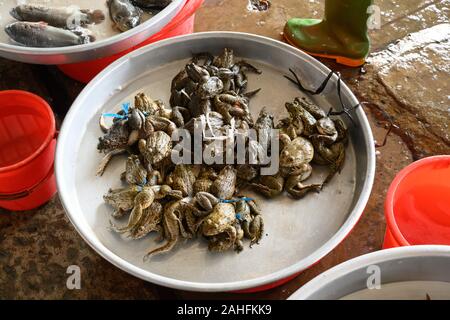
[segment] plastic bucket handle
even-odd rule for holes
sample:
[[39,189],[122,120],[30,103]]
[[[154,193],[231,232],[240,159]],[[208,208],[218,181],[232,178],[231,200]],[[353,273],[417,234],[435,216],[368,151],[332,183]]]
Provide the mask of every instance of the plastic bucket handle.
[[54,170],[54,166],[52,166],[46,175],[42,180],[26,190],[14,193],[0,193],[0,201],[12,201],[22,199],[30,195],[37,189],[42,185],[47,182],[47,181],[53,174]]

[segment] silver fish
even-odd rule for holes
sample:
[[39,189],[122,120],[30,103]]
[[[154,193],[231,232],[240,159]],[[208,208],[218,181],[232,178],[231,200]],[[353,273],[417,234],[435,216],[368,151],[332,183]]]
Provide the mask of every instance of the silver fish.
[[163,9],[169,5],[172,1],[173,0],[133,0],[133,2],[135,5],[145,9]]
[[141,20],[142,10],[135,6],[128,0],[109,0],[107,1],[111,18],[115,23],[118,28],[122,31],[127,31],[135,27],[140,24]]
[[66,8],[55,8],[36,5],[19,5],[10,10],[10,15],[16,19],[21,21],[36,22],[45,22],[52,26],[63,28],[74,29],[78,27],[87,25],[88,24],[97,24],[102,22],[106,18],[101,10],[96,10],[80,9],[75,6],[70,6]]
[[89,34],[88,30],[80,28],[73,30],[67,30],[50,26],[45,23],[39,22],[14,22],[5,26],[5,31],[11,39],[23,45],[30,47],[59,47],[85,44],[95,40],[93,36]]

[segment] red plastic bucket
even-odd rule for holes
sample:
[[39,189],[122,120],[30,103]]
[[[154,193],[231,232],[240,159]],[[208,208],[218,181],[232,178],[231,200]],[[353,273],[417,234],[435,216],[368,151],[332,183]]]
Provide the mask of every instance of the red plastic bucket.
[[12,210],[27,210],[35,208],[47,202],[56,192],[56,186],[53,167],[56,142],[56,130],[54,116],[50,106],[40,97],[26,91],[14,90],[0,91],[0,207]]
[[68,76],[83,83],[87,83],[110,64],[124,55],[145,45],[164,39],[176,36],[193,33],[194,27],[195,12],[200,7],[204,0],[187,0],[184,6],[176,16],[161,30],[140,44],[122,52],[106,57],[94,60],[77,63],[59,65],[58,68]]
[[433,244],[450,245],[450,155],[445,155],[426,158],[418,161],[405,168],[398,174],[389,188],[385,205],[385,212],[387,224],[387,228],[383,247],[384,249],[402,246]]

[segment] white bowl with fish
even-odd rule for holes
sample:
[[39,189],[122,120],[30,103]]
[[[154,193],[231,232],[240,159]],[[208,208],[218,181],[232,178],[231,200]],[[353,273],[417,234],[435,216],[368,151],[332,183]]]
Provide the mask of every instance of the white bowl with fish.
[[[85,87],[67,114],[59,136],[56,158],[56,174],[60,197],[70,220],[83,238],[103,257],[121,269],[144,280],[174,288],[198,291],[228,291],[252,288],[272,283],[300,272],[317,262],[337,246],[351,231],[361,216],[370,194],[375,174],[375,147],[369,123],[356,98],[338,76],[315,59],[284,43],[260,36],[231,32],[208,32],[168,39],[132,52],[112,64]],[[314,167],[312,176],[303,184],[295,183],[288,189],[290,196],[283,192],[284,181],[274,199],[268,199],[260,194],[271,195],[279,186],[275,183],[273,188],[265,189],[266,182],[246,181],[259,189],[244,190],[238,195],[218,195],[221,191],[228,192],[228,187],[211,189],[226,213],[233,211],[223,219],[198,220],[203,235],[185,237],[181,229],[189,230],[190,226],[174,224],[180,216],[187,217],[187,210],[164,210],[162,238],[167,239],[167,245],[155,242],[159,235],[155,232],[136,240],[125,234],[111,230],[125,230],[134,221],[141,221],[143,207],[153,203],[163,189],[150,184],[148,162],[167,151],[164,138],[171,122],[158,116],[154,119],[152,109],[141,110],[139,105],[155,106],[171,117],[181,110],[179,106],[194,100],[197,94],[215,91],[220,99],[234,101],[219,112],[207,112],[204,120],[212,126],[213,119],[225,119],[232,114],[230,122],[223,121],[221,127],[235,129],[244,117],[264,118],[277,121],[291,115],[284,107],[298,109],[303,100],[319,107],[313,113],[324,119],[337,112],[333,118],[348,128],[345,151],[339,154],[339,166]],[[95,175],[99,165],[105,159],[96,149],[106,141],[99,124],[101,114],[115,119],[107,131],[116,127],[119,138],[130,119],[142,129],[147,119],[159,131],[150,130],[148,138],[142,138],[143,131],[133,131],[118,142],[130,153],[139,144],[140,157],[117,156],[112,159],[101,177]],[[257,239],[244,239],[241,249],[235,241],[227,247],[230,239],[235,240],[242,214],[228,204],[237,198],[241,201],[257,201],[264,223],[264,230]],[[130,187],[141,195],[133,208],[129,221],[122,224],[111,218],[114,208],[109,201],[115,190],[125,187],[119,176],[128,182],[128,163],[137,173],[148,170],[147,175],[131,175],[132,180],[140,176],[141,182]],[[315,88],[326,82],[320,94],[311,95],[301,92],[289,69],[299,76],[304,86]],[[295,138],[290,145],[285,136],[288,150],[310,145],[306,138]],[[234,224],[222,239],[212,229],[230,221]],[[221,182],[226,180],[231,169],[220,169]],[[325,140],[332,139],[331,145],[337,145],[338,134],[331,133]],[[233,83],[217,80],[231,75],[238,76]],[[188,78],[197,80],[196,90],[185,89],[192,84]],[[116,207],[120,215],[132,207]],[[212,241],[214,249],[229,249],[221,252],[210,252]],[[343,115],[341,101],[346,107],[347,115]],[[159,108],[172,103],[173,109]],[[232,70],[251,70],[244,74]],[[316,188],[326,180],[326,187]],[[165,215],[170,211],[171,222]],[[310,113],[310,120],[317,124]],[[171,197],[176,194],[163,193]]]
[[59,0],[50,2],[39,0],[24,3],[13,0],[4,0],[0,14],[0,56],[13,60],[30,63],[47,64],[63,64],[96,59],[111,55],[128,49],[142,42],[160,30],[171,21],[184,6],[187,0],[121,0],[93,1],[81,0],[75,1]]

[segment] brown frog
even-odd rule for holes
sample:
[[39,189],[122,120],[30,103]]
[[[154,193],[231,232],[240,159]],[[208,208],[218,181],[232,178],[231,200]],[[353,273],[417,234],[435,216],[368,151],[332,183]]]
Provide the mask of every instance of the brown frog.
[[[204,236],[209,237],[213,237],[212,242],[213,244],[209,247],[211,250],[222,251],[230,249],[234,244],[237,234],[234,225],[236,221],[236,217],[234,205],[230,203],[218,203],[214,208],[212,212],[206,218],[203,222],[201,226],[201,232]],[[224,233],[224,240],[218,240],[218,236]]]
[[308,164],[304,167],[303,171],[299,171],[292,175],[288,177],[286,182],[285,189],[293,198],[299,199],[303,197],[310,192],[320,192],[322,188],[322,184],[303,184],[304,181],[308,179],[311,175],[312,171],[312,167]]
[[146,140],[142,138],[139,142],[139,150],[142,155],[147,163],[152,164],[157,164],[170,155],[172,144],[171,137],[166,133],[162,131],[154,131]]
[[180,165],[176,165],[174,171],[167,177],[166,181],[169,186],[176,190],[180,190],[184,196],[192,196],[194,188],[193,186],[196,179],[195,175],[193,172],[193,167],[190,165],[178,164]]
[[181,207],[180,201],[169,202],[164,208],[162,221],[163,223],[163,231],[164,237],[167,241],[165,244],[147,253],[144,257],[144,261],[148,260],[152,256],[168,252],[173,249],[178,241],[180,236],[179,217],[179,211]]
[[237,178],[237,174],[235,169],[231,166],[225,166],[220,172],[217,178],[214,182],[211,187],[211,193],[218,197],[220,199],[231,199],[235,192]]
[[142,164],[138,156],[136,155],[132,155],[127,159],[126,164],[126,170],[124,176],[125,179],[128,184],[135,185],[143,185],[147,184],[147,171]]
[[317,139],[321,140],[324,144],[329,145],[337,141],[338,135],[338,131],[333,120],[328,117],[324,117],[324,118],[319,119],[316,124],[317,129],[318,133],[314,135]]
[[303,129],[301,134],[308,136],[314,134],[316,131],[316,123],[317,121],[312,114],[302,107],[303,106],[297,102],[299,101],[295,101],[292,103],[285,103],[286,108],[289,113],[292,122],[298,124],[299,127],[302,122]]
[[125,215],[129,211],[133,209],[134,205],[134,200],[136,196],[142,189],[141,187],[133,185],[125,188],[115,189],[109,189],[108,193],[103,196],[104,202],[110,205],[114,208],[114,212],[111,214],[115,218],[119,218]]
[[339,142],[335,143],[330,146],[325,145],[325,143],[319,139],[313,137],[313,143],[317,151],[317,157],[314,158],[314,161],[318,163],[323,165],[327,165],[330,167],[330,171],[325,180],[323,184],[324,185],[330,182],[334,175],[341,170],[344,164],[345,158],[345,146],[343,142]]
[[[193,207],[192,205],[182,200],[178,200],[167,203],[164,207],[162,221],[163,225],[163,231],[164,237],[167,241],[166,244],[151,251],[144,257],[144,261],[148,259],[152,256],[168,252],[174,248],[180,238],[180,237],[191,238],[197,230],[198,226],[192,213]],[[187,224],[187,228],[185,227],[184,222]]]
[[251,183],[250,186],[263,195],[268,198],[273,198],[281,194],[283,190],[285,180],[281,173],[273,176],[260,176]]
[[280,154],[280,167],[282,171],[288,171],[292,169],[292,168],[296,168],[305,164],[309,164],[314,158],[314,147],[312,143],[308,140],[302,137],[298,137],[291,141],[290,138],[285,135],[281,134],[280,137],[283,141],[284,148],[282,150]]
[[160,224],[162,220],[163,214],[163,208],[160,202],[153,202],[149,207],[143,210],[142,217],[136,225],[130,232],[129,237],[135,240],[140,239],[152,232],[155,231],[159,233],[162,231]]
[[210,193],[206,192],[199,192],[195,194],[194,199],[194,203],[199,207],[200,207],[203,212],[203,213],[208,214],[212,211],[215,206],[219,203],[219,199]]
[[140,187],[140,191],[134,199],[134,206],[130,214],[128,222],[126,226],[120,227],[116,226],[115,224],[111,222],[111,229],[119,233],[125,233],[131,231],[139,222],[143,214],[143,211],[149,207],[153,202],[155,198],[155,195],[151,187]]
[[159,105],[150,97],[144,93],[140,91],[135,97],[134,105],[136,109],[137,109],[148,115],[153,115],[157,113],[159,109]]
[[260,214],[260,210],[256,204],[255,200],[241,200],[235,204],[236,212],[237,212],[236,216],[240,223],[242,227],[243,233],[245,237],[251,240],[250,247],[254,244],[259,242],[262,237],[264,230],[264,222]]
[[96,175],[101,176],[110,162],[113,157],[126,153],[135,141],[130,141],[130,135],[132,131],[129,126],[127,122],[123,120],[114,121],[112,126],[108,129],[103,123],[103,114],[100,122],[100,126],[106,134],[102,137],[100,137],[98,142],[97,149],[105,154],[100,163],[97,169]]
[[193,187],[194,189],[194,193],[205,192],[210,192],[210,190],[214,180],[217,178],[217,174],[213,168],[211,167],[202,167],[198,178],[194,183]]

